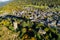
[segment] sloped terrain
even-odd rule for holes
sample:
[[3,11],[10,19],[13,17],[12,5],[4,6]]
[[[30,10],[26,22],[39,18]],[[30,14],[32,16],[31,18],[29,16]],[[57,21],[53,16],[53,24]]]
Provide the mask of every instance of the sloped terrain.
[[60,2],[59,4],[60,0],[15,0],[10,3],[0,8],[0,40],[60,40]]

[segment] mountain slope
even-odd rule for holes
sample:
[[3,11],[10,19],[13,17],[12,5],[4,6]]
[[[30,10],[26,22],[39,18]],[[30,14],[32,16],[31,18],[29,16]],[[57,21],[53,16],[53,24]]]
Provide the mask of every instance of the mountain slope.
[[[45,10],[45,8],[47,8],[47,5],[48,7],[53,7],[52,9],[55,10],[55,8],[54,7],[58,7],[59,4],[60,4],[60,0],[15,0],[4,6],[4,7],[2,7],[2,9],[4,11],[12,12],[12,10],[16,10],[17,11],[17,10],[23,10],[24,6],[33,6],[33,7],[40,8],[42,9]],[[54,8],[54,9],[53,8]],[[59,9],[59,8],[58,9]]]

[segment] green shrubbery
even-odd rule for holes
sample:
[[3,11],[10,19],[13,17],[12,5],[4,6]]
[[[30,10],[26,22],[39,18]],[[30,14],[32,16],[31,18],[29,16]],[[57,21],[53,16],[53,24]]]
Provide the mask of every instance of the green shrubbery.
[[[20,36],[20,39],[25,40],[23,39],[27,40],[26,39],[30,40],[28,39],[35,40],[45,40],[43,39],[48,40],[52,40],[50,39],[55,40],[53,39],[58,40],[59,35],[58,34],[58,30],[55,28],[51,28],[47,26],[43,26],[45,25],[43,23],[31,22],[30,20],[26,20],[19,19],[16,20],[14,17],[15,21],[17,21],[18,24],[19,24],[17,30],[16,29],[17,33],[20,32],[18,35],[18,39]],[[2,19],[0,22],[0,28],[2,27],[6,27],[7,28],[13,32],[14,32],[14,28],[12,23],[11,20],[12,19],[7,18],[9,19]],[[20,22],[18,21],[20,20]],[[1,29],[1,30],[2,30],[3,29]],[[26,36],[28,37],[25,37]]]

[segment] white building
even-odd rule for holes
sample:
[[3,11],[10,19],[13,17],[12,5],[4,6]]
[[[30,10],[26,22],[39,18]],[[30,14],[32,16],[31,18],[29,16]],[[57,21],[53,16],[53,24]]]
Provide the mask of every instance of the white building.
[[16,30],[18,26],[17,23],[18,22],[13,22],[14,29]]

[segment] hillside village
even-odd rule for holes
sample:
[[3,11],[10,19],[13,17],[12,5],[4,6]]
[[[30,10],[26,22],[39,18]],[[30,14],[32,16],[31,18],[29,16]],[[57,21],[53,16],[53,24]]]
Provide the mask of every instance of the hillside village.
[[[35,0],[31,1],[33,0],[23,0],[25,1],[21,0],[16,1],[18,0],[16,0],[8,4],[7,5],[0,8],[0,40],[60,40],[60,7],[59,2],[55,0],[52,1],[52,2],[48,0],[48,2],[46,1],[44,1],[40,0],[42,1],[38,0],[39,1]],[[51,5],[47,3],[50,2],[53,3]],[[59,3],[55,3],[56,2],[58,2]]]
[[[59,11],[53,12],[54,11],[49,11],[45,12],[39,9],[35,9],[31,7],[29,7],[25,8],[23,11],[19,11],[17,12],[18,11],[13,11],[13,15],[12,13],[13,16],[21,17],[31,20],[33,22],[40,22],[44,24],[46,26],[54,27],[59,28],[60,24],[60,17],[59,19],[60,15],[60,12]],[[12,14],[4,13],[1,15],[0,16],[2,17],[8,15],[10,15]],[[2,16],[2,15],[3,15],[4,16]]]

